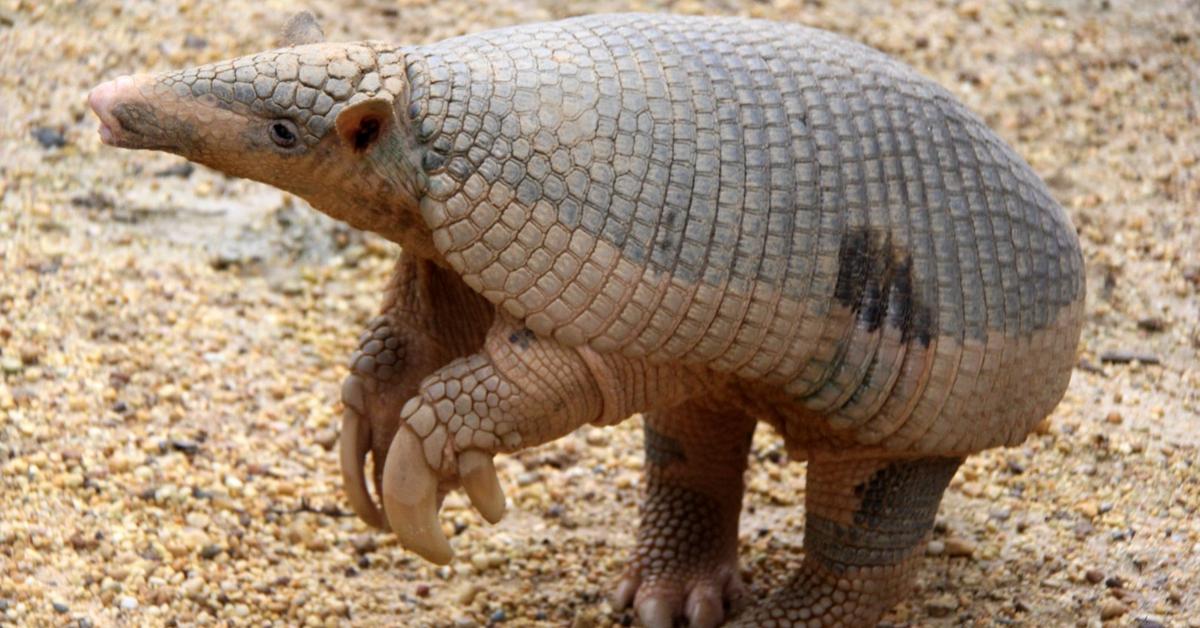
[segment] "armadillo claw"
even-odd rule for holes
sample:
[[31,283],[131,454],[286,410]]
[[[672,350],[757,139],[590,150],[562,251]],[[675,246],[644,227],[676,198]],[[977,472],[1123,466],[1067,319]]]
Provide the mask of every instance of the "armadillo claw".
[[370,427],[355,409],[347,405],[344,410],[342,430],[340,437],[340,463],[344,486],[352,508],[357,515],[371,526],[383,529],[387,528],[383,515],[378,508],[368,492],[363,471],[365,459],[370,443]]
[[403,546],[435,564],[448,564],[454,555],[438,520],[438,480],[425,458],[421,441],[407,424],[398,429],[388,451],[383,473],[383,502],[387,520]]
[[506,501],[494,465],[492,456],[486,452],[472,449],[458,455],[458,470],[462,486],[474,506],[489,523],[497,523],[504,516]]
[[665,601],[658,598],[651,598],[637,605],[637,611],[638,617],[647,628],[671,628],[674,623],[674,618],[672,606]]

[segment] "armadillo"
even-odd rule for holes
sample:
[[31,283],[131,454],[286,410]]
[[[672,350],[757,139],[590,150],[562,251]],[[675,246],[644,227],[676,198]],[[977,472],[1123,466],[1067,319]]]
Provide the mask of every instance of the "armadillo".
[[[96,87],[88,96],[108,145],[165,151],[294,193],[329,215],[399,243],[402,249],[379,316],[368,323],[344,381],[341,461],[348,500],[364,521],[397,534],[404,546],[438,564],[453,556],[436,513],[446,492],[461,487],[485,520],[496,522],[506,508],[493,457],[555,440],[586,424],[610,425],[640,412],[644,416],[644,492],[635,550],[611,592],[617,606],[633,605],[643,624],[800,626],[871,625],[907,594],[944,492],[965,455],[1021,442],[1065,394],[1080,335],[1085,288],[1080,244],[1068,217],[1030,166],[949,92],[881,52],[825,31],[792,24],[719,17],[597,15],[483,32],[426,45],[323,43],[311,16],[291,22],[284,48],[184,71],[119,78]],[[779,432],[791,456],[806,463],[804,555],[789,585],[735,613],[748,592],[739,575],[737,538],[750,438],[760,420]],[[368,453],[376,473],[363,472]]]

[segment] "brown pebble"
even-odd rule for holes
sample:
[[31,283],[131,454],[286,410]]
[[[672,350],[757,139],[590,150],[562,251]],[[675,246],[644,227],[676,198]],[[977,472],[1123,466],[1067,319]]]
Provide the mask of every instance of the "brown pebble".
[[1122,616],[1128,612],[1128,607],[1123,603],[1117,600],[1111,599],[1106,599],[1101,603],[1100,610],[1100,616],[1102,620],[1108,620],[1117,618]]
[[1102,571],[1095,569],[1090,569],[1085,573],[1085,577],[1088,582],[1092,584],[1097,584],[1104,580],[1105,575]]
[[1106,422],[1112,424],[1121,424],[1123,420],[1122,415],[1116,411],[1111,411],[1106,417]]
[[1166,323],[1162,318],[1154,317],[1149,317],[1138,320],[1137,325],[1139,329],[1153,333],[1162,332],[1166,327]]
[[375,536],[371,534],[360,534],[351,536],[350,543],[357,553],[362,554],[366,554],[374,551],[377,547]]
[[326,451],[330,451],[337,445],[339,438],[339,434],[337,430],[331,429],[325,429],[317,432],[314,436],[314,441]]
[[427,598],[429,595],[431,590],[428,584],[418,584],[415,590],[415,594],[419,597],[422,598]]
[[946,593],[935,597],[926,602],[925,607],[927,614],[931,617],[939,618],[948,616],[959,608],[959,604],[958,599],[954,595]]
[[1100,357],[1101,362],[1109,363],[1124,364],[1136,361],[1148,365],[1158,365],[1161,361],[1156,355],[1140,350],[1115,350],[1102,353]]
[[953,557],[969,557],[973,556],[976,550],[976,544],[972,541],[967,539],[955,537],[951,537],[944,541],[946,555]]

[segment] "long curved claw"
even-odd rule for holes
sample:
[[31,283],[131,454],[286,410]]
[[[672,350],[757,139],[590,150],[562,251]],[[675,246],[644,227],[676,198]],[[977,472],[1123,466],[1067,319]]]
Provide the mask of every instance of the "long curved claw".
[[438,518],[438,480],[425,458],[420,440],[406,424],[398,429],[388,451],[383,473],[383,503],[388,522],[399,538],[403,546],[435,564],[448,564],[453,556],[453,551],[441,528]]
[[386,530],[387,526],[383,516],[367,489],[363,471],[366,455],[369,448],[370,436],[370,427],[363,419],[356,410],[347,405],[344,410],[342,430],[340,437],[340,463],[344,486],[352,508],[357,515],[371,526]]
[[458,457],[458,470],[462,486],[474,506],[489,523],[497,523],[503,517],[506,506],[506,499],[498,479],[492,456],[485,452],[473,449],[462,452]]

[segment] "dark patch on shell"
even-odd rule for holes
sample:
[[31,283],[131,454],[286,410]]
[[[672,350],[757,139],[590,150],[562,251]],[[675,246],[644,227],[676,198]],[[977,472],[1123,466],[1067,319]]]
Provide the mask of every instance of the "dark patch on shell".
[[834,295],[838,302],[856,312],[857,317],[872,333],[885,323],[901,331],[903,342],[916,337],[924,346],[929,346],[933,333],[933,325],[929,308],[920,298],[915,286],[911,253],[902,246],[892,242],[891,234],[871,230],[865,227],[855,227],[848,230],[842,240],[839,250],[839,269]]

